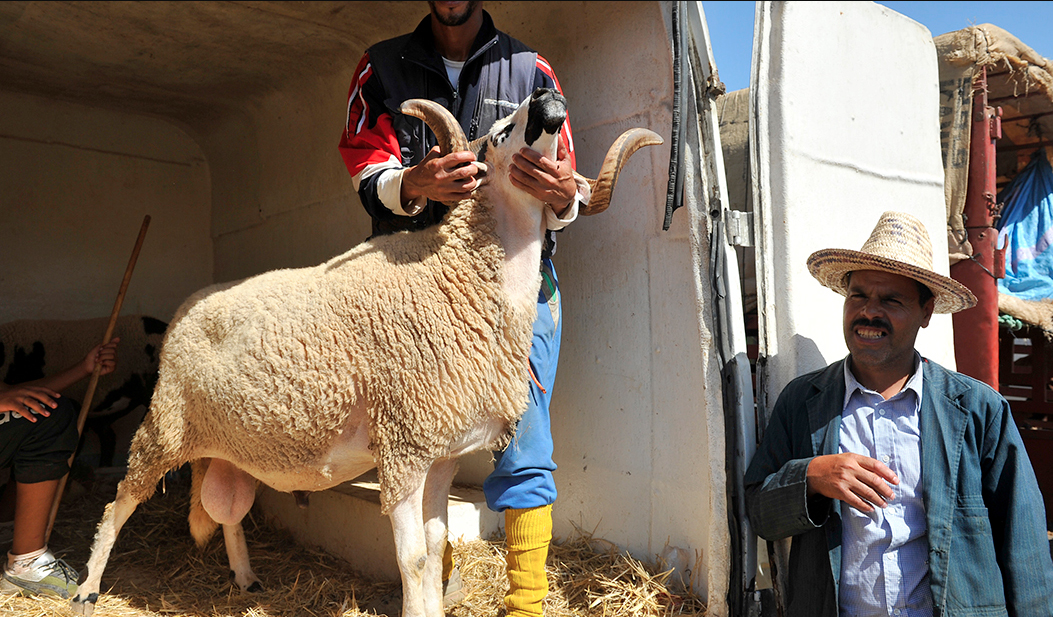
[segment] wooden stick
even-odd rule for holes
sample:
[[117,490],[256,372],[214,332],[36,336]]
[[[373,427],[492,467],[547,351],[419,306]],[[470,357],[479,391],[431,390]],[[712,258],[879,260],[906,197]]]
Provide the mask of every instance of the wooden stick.
[[[118,292],[114,306],[101,344],[106,345],[112,338],[116,324],[130,280],[150,222],[151,217],[147,214],[144,219]],[[78,435],[82,435],[87,416],[90,409],[93,396],[99,380],[101,369],[101,364],[96,357],[94,369],[87,387],[79,414],[77,424]],[[50,537],[67,480],[68,472],[59,482],[55,496],[52,504],[45,536],[45,545]],[[76,455],[76,450],[71,456],[68,463],[71,469]]]

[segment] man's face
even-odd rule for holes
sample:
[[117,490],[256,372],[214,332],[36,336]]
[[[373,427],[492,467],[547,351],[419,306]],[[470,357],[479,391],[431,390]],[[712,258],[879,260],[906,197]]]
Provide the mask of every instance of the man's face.
[[864,370],[879,371],[899,368],[913,361],[914,345],[919,329],[928,325],[934,306],[934,299],[929,299],[924,306],[919,304],[919,291],[916,280],[882,271],[860,270],[851,273],[843,313],[844,334],[854,367]]
[[470,18],[479,4],[480,0],[462,1],[428,1],[432,13],[439,22],[444,26],[455,27],[465,24]]

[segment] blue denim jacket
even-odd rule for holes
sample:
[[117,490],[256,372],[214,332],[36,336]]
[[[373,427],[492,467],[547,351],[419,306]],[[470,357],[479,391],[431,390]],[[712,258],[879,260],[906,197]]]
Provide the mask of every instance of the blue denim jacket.
[[[1005,399],[985,384],[925,360],[921,421],[922,483],[928,529],[930,581],[936,617],[1000,616],[1053,617],[1053,566],[1047,537],[1043,504],[1037,481]],[[807,498],[806,467],[814,456],[837,453],[844,389],[843,360],[790,382],[780,395],[760,445],[745,475],[748,514],[755,533],[773,541],[793,536],[786,590],[787,617],[836,617],[841,549],[841,502],[822,497]]]

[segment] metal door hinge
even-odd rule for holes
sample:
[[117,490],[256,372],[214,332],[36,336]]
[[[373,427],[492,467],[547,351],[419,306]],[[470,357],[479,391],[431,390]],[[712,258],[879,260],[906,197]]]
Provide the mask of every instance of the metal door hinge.
[[726,210],[725,215],[727,240],[730,245],[734,246],[751,247],[754,245],[753,240],[753,213],[733,210]]

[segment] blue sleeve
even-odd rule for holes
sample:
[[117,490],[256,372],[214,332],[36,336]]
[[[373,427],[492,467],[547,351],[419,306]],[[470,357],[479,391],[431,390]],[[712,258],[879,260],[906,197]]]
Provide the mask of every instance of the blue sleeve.
[[982,464],[984,500],[988,510],[996,555],[1001,569],[1007,608],[1010,615],[1036,617],[1053,615],[1053,568],[1042,496],[1039,489],[1036,476],[1007,402],[999,396],[1000,401],[992,404],[983,442]]

